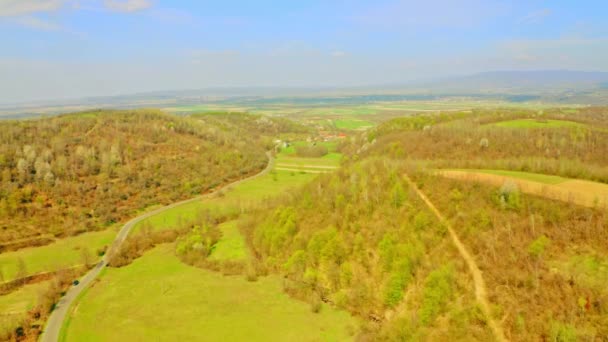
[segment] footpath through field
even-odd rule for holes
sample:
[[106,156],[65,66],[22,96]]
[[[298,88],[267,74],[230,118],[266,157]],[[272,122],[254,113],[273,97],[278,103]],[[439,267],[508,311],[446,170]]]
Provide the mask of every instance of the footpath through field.
[[445,225],[455,246],[456,246],[460,254],[465,261],[473,278],[475,289],[475,296],[497,341],[507,341],[502,328],[493,318],[491,314],[490,305],[487,296],[486,286],[481,271],[472,255],[468,251],[464,245],[460,240],[458,236],[448,220],[443,215],[409,177],[408,175],[404,174],[404,177],[406,181],[431,210],[443,225]]
[[563,181],[552,184],[515,177],[511,176],[489,173],[477,170],[440,170],[436,172],[442,176],[453,179],[469,181],[475,181],[500,186],[506,182],[511,181],[518,185],[520,192],[536,195],[588,207],[608,207],[608,184],[572,179],[568,179],[564,178]]
[[[79,280],[79,284],[70,288],[66,293],[59,301],[55,307],[48,320],[42,335],[39,341],[46,342],[54,342],[58,341],[63,323],[71,306],[78,297],[97,277],[100,273],[108,264],[108,257],[112,251],[117,250],[127,237],[133,227],[139,222],[145,219],[177,206],[192,202],[197,201],[215,194],[215,192],[203,195],[187,200],[175,203],[144,214],[131,220],[124,225],[116,236],[109,253],[92,269],[84,276]],[[271,171],[274,165],[274,157],[267,151],[268,163],[265,169],[256,175],[236,181],[225,186],[223,189],[231,188],[241,183],[266,174]]]

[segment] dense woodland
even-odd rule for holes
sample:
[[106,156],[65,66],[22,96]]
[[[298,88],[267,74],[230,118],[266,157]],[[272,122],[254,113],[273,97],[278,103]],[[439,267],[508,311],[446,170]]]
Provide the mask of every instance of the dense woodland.
[[303,129],[287,121],[240,114],[203,115],[190,118],[171,116],[156,110],[138,110],[134,111],[105,111],[84,113],[34,120],[0,122],[0,238],[3,250],[50,242],[55,237],[61,237],[104,228],[133,216],[135,212],[153,204],[164,204],[201,194],[224,183],[258,171],[266,165],[265,151],[272,146],[270,136],[292,129],[297,132]]

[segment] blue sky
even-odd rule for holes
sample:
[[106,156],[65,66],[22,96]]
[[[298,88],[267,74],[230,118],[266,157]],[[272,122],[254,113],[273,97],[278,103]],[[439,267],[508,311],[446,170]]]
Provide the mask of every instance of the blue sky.
[[191,89],[220,86],[346,86],[402,83],[411,80],[431,78],[493,70],[563,69],[608,71],[608,1],[551,1],[412,0],[238,1],[89,0],[0,0],[0,103],[47,99],[59,99],[160,90]]

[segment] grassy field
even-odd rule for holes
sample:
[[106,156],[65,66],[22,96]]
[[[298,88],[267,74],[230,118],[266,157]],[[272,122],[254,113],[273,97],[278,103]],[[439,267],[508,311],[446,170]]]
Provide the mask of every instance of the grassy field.
[[304,173],[308,172],[313,173],[319,173],[331,171],[339,167],[342,158],[342,154],[336,151],[337,142],[333,141],[329,142],[317,142],[318,145],[326,146],[329,152],[329,153],[322,157],[318,158],[297,157],[295,147],[301,145],[309,144],[306,142],[294,142],[289,147],[281,149],[281,150],[276,157],[275,168],[286,170],[292,174],[297,173]]
[[342,154],[333,152],[331,152],[321,158],[303,158],[292,155],[279,155],[276,160],[277,164],[296,164],[307,165],[330,166],[335,167],[339,166]]
[[33,308],[37,302],[39,294],[45,290],[50,282],[47,281],[26,285],[13,292],[3,296],[0,296],[0,313],[5,314],[20,314],[25,313]]
[[345,118],[343,119],[334,120],[334,124],[337,129],[354,130],[362,130],[373,127],[375,124],[369,121],[364,120],[352,119]]
[[48,281],[47,281],[26,285],[13,292],[3,296],[0,296],[0,336],[3,336],[7,332],[14,330],[26,316],[28,311],[34,308],[38,302],[38,299],[41,293],[46,290],[50,282]]
[[241,234],[237,226],[238,222],[237,220],[222,223],[219,227],[222,233],[222,237],[218,242],[209,258],[211,260],[219,260],[242,261],[247,260],[249,253],[245,243],[245,240]]
[[[230,277],[185,265],[174,256],[172,245],[164,245],[149,252],[129,266],[118,269],[109,269],[104,272],[99,283],[88,291],[76,308],[74,318],[69,321],[65,340],[112,340],[116,338],[142,340],[152,338],[166,340],[246,340],[250,341],[283,340],[322,340],[327,341],[350,340],[355,331],[356,322],[346,313],[323,306],[321,313],[315,314],[306,303],[291,299],[282,292],[282,278],[273,276],[260,279],[256,282],[248,282],[241,276]],[[177,207],[146,220],[156,229],[169,229],[176,226],[180,220],[191,220],[203,209],[210,209],[214,215],[236,213],[265,199],[306,183],[317,175],[306,173],[274,170],[268,174],[245,182],[216,196]],[[223,260],[240,261],[248,259],[248,250],[237,226],[238,219],[220,224],[222,236],[210,257],[211,260]],[[293,162],[303,159],[332,167],[338,165],[340,155],[336,153],[326,158],[294,158],[291,153],[283,151],[277,158],[277,165],[283,156]],[[328,148],[335,150],[335,144],[328,144]]]
[[[171,209],[142,221],[135,227],[134,232],[145,224],[149,224],[155,229],[172,229],[178,226],[180,221],[184,222],[195,219],[199,212],[206,210],[219,217],[236,214],[242,210],[258,203],[266,198],[276,195],[302,185],[313,179],[317,175],[310,173],[275,169],[285,164],[298,166],[305,165],[326,166],[331,168],[338,167],[342,154],[335,152],[336,142],[320,143],[325,144],[330,152],[321,158],[296,158],[294,145],[284,149],[276,156],[275,167],[269,174],[241,183],[233,188],[213,197],[185,204]],[[295,145],[305,143],[296,141]]]
[[474,169],[458,169],[455,171],[461,171],[475,173],[481,173],[509,177],[537,182],[545,184],[558,184],[566,181],[569,179],[561,177],[552,175],[525,172],[502,170]]
[[321,116],[326,115],[339,116],[362,115],[372,115],[377,113],[376,110],[367,106],[343,106],[339,107],[330,107],[310,109],[305,111],[305,115],[312,115],[316,116],[319,115]]
[[348,314],[324,306],[319,313],[313,313],[307,304],[292,299],[282,292],[280,278],[273,276],[262,278],[255,282],[248,282],[242,277],[229,277],[183,264],[174,255],[172,245],[162,245],[149,252],[129,266],[117,269],[108,269],[95,286],[87,291],[64,329],[64,341],[112,341],[116,340],[145,341],[151,340],[250,341],[330,341],[352,340],[357,322]]
[[562,120],[546,120],[523,119],[515,120],[504,121],[491,124],[496,127],[511,128],[568,128],[585,127],[585,125],[577,122]]
[[450,178],[456,179],[477,181],[495,185],[500,187],[504,185],[506,179],[510,179],[516,183],[522,192],[588,207],[593,208],[604,208],[608,207],[608,184],[576,179],[555,176],[542,174],[496,170],[484,170],[464,169],[462,170],[438,170],[438,174]]
[[186,221],[194,219],[203,210],[208,210],[214,215],[221,216],[234,214],[239,212],[243,208],[256,204],[268,197],[276,195],[287,190],[304,184],[312,179],[315,175],[283,171],[272,171],[271,173],[242,183],[219,196],[189,203],[176,207],[142,221],[135,227],[134,231],[148,223],[155,229],[172,229],[176,227],[180,221]]
[[[310,143],[303,141],[296,141],[291,143],[290,142],[290,146],[281,148],[280,152],[277,156],[278,159],[282,156],[295,156],[296,152],[296,146],[305,146]],[[337,141],[329,141],[327,142],[317,142],[317,145],[326,147],[330,153],[336,151]],[[306,158],[309,159],[317,159],[315,158]]]
[[0,254],[0,269],[3,273],[5,282],[14,279],[18,269],[18,264],[19,260],[23,260],[28,275],[42,272],[46,272],[83,264],[83,250],[87,250],[91,258],[91,262],[99,258],[96,254],[97,249],[110,244],[113,240],[116,233],[113,229],[103,231],[87,233],[59,240],[52,244],[46,246],[27,248],[16,251],[4,253]]

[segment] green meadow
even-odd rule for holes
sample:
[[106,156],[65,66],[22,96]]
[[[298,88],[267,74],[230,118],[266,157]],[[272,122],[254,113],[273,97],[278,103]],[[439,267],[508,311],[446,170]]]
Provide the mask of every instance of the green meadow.
[[238,220],[232,220],[219,225],[222,236],[215,246],[212,253],[208,259],[212,260],[244,261],[250,256],[244,239],[238,228]]
[[0,297],[0,312],[3,314],[24,314],[35,306],[37,302],[39,294],[40,294],[45,290],[49,283],[48,281],[30,284],[21,287],[15,291]]
[[233,215],[239,213],[243,209],[252,206],[266,198],[277,195],[285,191],[304,184],[314,178],[314,175],[284,171],[273,171],[270,173],[244,182],[226,191],[221,190],[212,197],[178,206],[139,222],[134,231],[140,228],[145,224],[149,224],[154,229],[172,229],[178,226],[180,222],[185,222],[195,219],[200,212],[206,210],[218,217]]
[[[256,282],[248,282],[244,276],[230,276],[186,265],[175,256],[172,244],[165,244],[154,249],[125,267],[105,270],[97,284],[87,291],[75,308],[75,312],[64,328],[64,341],[96,341],[121,339],[132,340],[158,339],[163,340],[239,340],[257,341],[280,340],[329,341],[352,340],[358,323],[349,314],[324,305],[319,313],[314,313],[309,304],[291,298],[283,292],[281,278],[277,276],[260,277]],[[274,170],[267,174],[244,182],[227,190],[222,190],[210,197],[173,208],[145,220],[155,229],[169,229],[184,221],[193,219],[203,210],[207,209],[214,215],[236,214],[259,203],[263,200],[307,183],[317,176],[309,173]],[[250,253],[239,230],[238,219],[223,223],[219,227],[223,235],[210,256],[210,260],[247,261]],[[285,150],[278,155],[275,166],[287,159],[293,162],[303,159],[323,165],[336,166],[340,160],[336,157],[324,158],[293,158],[293,151]],[[329,149],[335,150],[335,143],[327,143]]]
[[72,237],[61,239],[54,243],[44,246],[27,248],[16,251],[8,252],[0,254],[0,269],[3,273],[5,282],[14,279],[18,271],[18,264],[21,259],[25,265],[27,275],[56,270],[78,265],[82,265],[84,259],[83,254],[88,253],[92,262],[99,258],[96,253],[98,249],[111,244],[117,232],[113,229],[108,229],[103,231],[87,233]]
[[276,165],[285,164],[313,165],[320,166],[339,166],[341,160],[343,155],[336,151],[338,142],[334,141],[324,142],[317,142],[317,145],[326,146],[329,152],[324,156],[319,158],[312,158],[300,157],[296,155],[296,146],[303,146],[311,143],[301,141],[290,143],[290,146],[285,148],[281,148],[280,152],[277,154],[275,163]]
[[337,129],[352,130],[362,130],[373,127],[375,124],[369,121],[364,120],[352,119],[345,118],[343,119],[334,120],[334,124]]
[[25,285],[15,291],[0,297],[0,336],[4,335],[9,331],[13,330],[26,316],[28,311],[34,308],[38,302],[39,295],[49,286],[49,281],[45,281],[37,283]]
[[149,340],[196,341],[341,341],[352,340],[358,323],[348,313],[336,310],[324,305],[319,313],[313,313],[308,304],[292,299],[282,291],[282,279],[277,276],[268,276],[249,283],[243,276],[229,276],[185,265],[175,257],[172,245],[166,244],[152,250],[126,267],[106,270],[95,285],[87,291],[64,327],[62,341],[145,341]]

